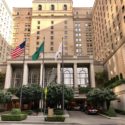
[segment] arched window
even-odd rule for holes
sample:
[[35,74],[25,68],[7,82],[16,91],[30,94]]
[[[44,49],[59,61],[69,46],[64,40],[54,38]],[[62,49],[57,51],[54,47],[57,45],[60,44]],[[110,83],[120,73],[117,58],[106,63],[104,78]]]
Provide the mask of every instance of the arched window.
[[88,85],[88,69],[86,68],[77,68],[77,74],[78,80],[78,84],[83,87],[87,87]]
[[42,5],[38,5],[38,10],[42,10]]
[[73,68],[64,68],[64,84],[69,87],[73,87]]
[[13,78],[12,82],[13,80],[12,85],[13,83],[12,87],[17,88],[21,86],[23,80],[23,76],[22,69],[15,69],[13,72]]
[[63,7],[63,10],[67,10],[67,6],[66,3]]
[[55,6],[53,5],[51,5],[51,10],[55,10]]
[[30,69],[29,74],[29,81],[28,79],[30,85],[31,84],[35,84],[33,83],[38,84],[39,84],[40,80],[40,73],[39,69]]

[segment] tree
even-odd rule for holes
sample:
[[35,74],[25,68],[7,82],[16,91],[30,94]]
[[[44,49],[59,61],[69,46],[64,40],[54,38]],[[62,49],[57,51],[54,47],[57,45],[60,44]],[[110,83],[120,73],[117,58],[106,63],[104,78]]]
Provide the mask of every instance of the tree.
[[3,104],[4,100],[4,94],[2,90],[0,90],[0,104]]
[[96,86],[101,88],[103,85],[104,87],[105,81],[108,81],[108,75],[107,71],[104,70],[103,72],[98,72],[95,74]]
[[[52,108],[56,108],[60,105],[62,105],[62,87],[64,86],[57,84],[55,85],[50,85],[46,88],[48,88],[47,98],[47,102],[48,106]],[[73,100],[73,90],[72,89],[65,86],[64,87],[64,98],[65,106],[72,98]]]
[[5,74],[0,72],[0,89],[3,89],[4,87],[5,78]]
[[[32,84],[28,86],[23,86],[22,89],[22,102],[28,104],[29,103],[33,103],[33,104],[37,101],[38,103],[41,98],[42,89],[41,88],[38,84]],[[16,96],[20,98],[21,88],[19,88],[16,93]]]
[[87,93],[87,98],[88,102],[97,107],[98,107],[102,106],[100,107],[104,106],[105,102],[107,105],[107,110],[109,108],[110,104],[111,101],[116,99],[116,96],[112,90],[106,88],[104,89],[95,88],[91,90]]

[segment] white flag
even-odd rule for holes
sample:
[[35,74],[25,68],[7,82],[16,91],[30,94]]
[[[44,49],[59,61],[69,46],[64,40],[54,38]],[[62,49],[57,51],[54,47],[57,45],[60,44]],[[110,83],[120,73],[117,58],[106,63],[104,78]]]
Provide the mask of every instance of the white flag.
[[55,55],[55,59],[61,58],[62,56],[62,46],[63,48],[62,41],[59,46],[58,50]]

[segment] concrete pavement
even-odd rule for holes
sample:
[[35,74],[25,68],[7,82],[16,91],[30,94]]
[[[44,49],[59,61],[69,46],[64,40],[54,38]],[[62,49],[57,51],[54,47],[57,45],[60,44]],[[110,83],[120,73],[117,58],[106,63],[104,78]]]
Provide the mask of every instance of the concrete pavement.
[[16,124],[22,125],[26,124],[29,125],[33,125],[38,124],[43,125],[47,124],[52,125],[65,125],[63,124],[68,125],[125,125],[125,118],[123,117],[117,117],[114,119],[108,119],[102,116],[98,115],[88,115],[82,112],[78,111],[70,111],[68,112],[70,116],[68,119],[67,117],[64,123],[58,122],[54,123],[56,122],[46,122],[44,121],[44,117],[41,113],[39,116],[27,116],[29,117],[25,120],[21,121],[16,122],[18,121],[0,121],[0,125],[18,125]]

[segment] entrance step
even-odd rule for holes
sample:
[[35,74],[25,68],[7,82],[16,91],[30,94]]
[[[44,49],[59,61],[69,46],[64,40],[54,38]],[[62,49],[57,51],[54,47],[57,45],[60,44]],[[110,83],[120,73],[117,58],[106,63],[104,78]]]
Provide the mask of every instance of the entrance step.
[[78,88],[75,88],[74,91],[74,97],[78,97],[79,96],[79,92]]

